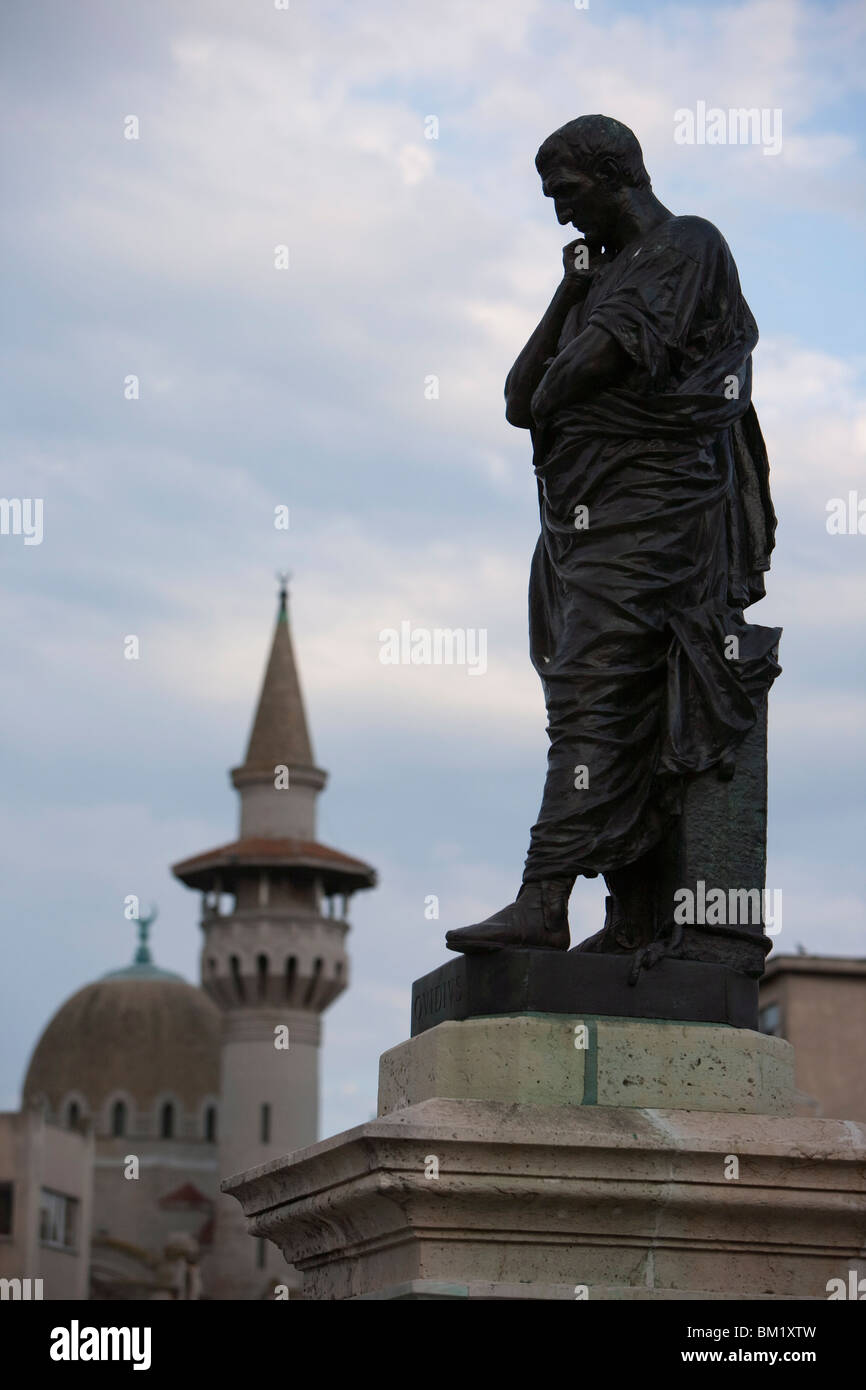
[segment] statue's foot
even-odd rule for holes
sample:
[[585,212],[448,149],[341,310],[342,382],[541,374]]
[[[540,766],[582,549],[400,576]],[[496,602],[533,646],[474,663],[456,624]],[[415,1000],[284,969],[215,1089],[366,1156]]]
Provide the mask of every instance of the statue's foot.
[[606,912],[605,923],[602,929],[576,946],[574,950],[580,952],[612,954],[631,954],[643,944],[641,932],[628,924],[617,910],[612,899],[609,895],[606,899]]
[[571,880],[549,880],[524,883],[515,901],[480,923],[446,933],[446,945],[450,949],[467,953],[490,951],[505,948],[568,950],[570,942],[567,907],[572,885]]

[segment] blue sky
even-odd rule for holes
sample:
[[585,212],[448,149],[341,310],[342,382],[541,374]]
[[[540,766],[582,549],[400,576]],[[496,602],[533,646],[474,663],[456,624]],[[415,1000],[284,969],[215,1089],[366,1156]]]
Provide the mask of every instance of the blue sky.
[[[526,653],[526,581],[538,520],[527,438],[503,420],[502,381],[559,278],[564,234],[541,196],[532,158],[543,136],[574,115],[601,110],[633,126],[661,201],[716,222],[730,243],[762,335],[755,359],[755,400],[768,442],[780,529],[774,568],[756,620],[785,628],[771,710],[770,885],[785,895],[779,950],[866,954],[863,851],[865,537],[827,535],[827,500],[866,488],[863,322],[864,10],[857,4],[644,5],[546,0],[333,3],[167,0],[29,0],[4,11],[6,225],[5,230],[4,495],[44,498],[43,544],[0,536],[6,642],[2,815],[4,950],[1,1106],[14,1106],[32,1043],[68,993],[131,956],[125,894],[160,903],[154,946],[161,964],[197,979],[197,899],[170,878],[169,863],[234,836],[237,811],[226,773],[242,757],[275,614],[275,569],[293,570],[292,619],[317,758],[332,776],[321,806],[321,838],[378,866],[382,886],[354,902],[351,988],[325,1018],[323,1134],[364,1119],[374,1110],[378,1054],[407,1036],[410,981],[443,961],[442,935],[513,898],[545,770],[544,704]],[[378,633],[407,619],[417,625],[487,629],[489,671],[381,665]],[[697,104],[782,109],[783,147],[675,145],[674,111]],[[602,888],[581,885],[571,901],[576,938],[597,928]],[[125,634],[141,637],[141,661],[123,660]],[[276,505],[291,507],[290,532],[274,531]],[[274,245],[289,245],[290,270],[273,269]],[[440,921],[424,919],[425,896],[440,896]],[[127,374],[140,376],[140,400],[123,399]],[[126,115],[139,116],[140,140],[122,138]],[[439,400],[424,399],[427,375],[440,377]],[[439,116],[439,140],[424,139],[429,114]]]

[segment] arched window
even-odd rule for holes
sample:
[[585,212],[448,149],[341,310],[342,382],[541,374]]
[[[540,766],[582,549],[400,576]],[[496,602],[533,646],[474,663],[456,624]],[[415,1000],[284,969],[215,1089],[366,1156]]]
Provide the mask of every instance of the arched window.
[[204,1126],[204,1136],[207,1142],[216,1143],[217,1135],[217,1113],[215,1105],[210,1105],[205,1109]]
[[125,1102],[121,1100],[116,1100],[112,1106],[111,1115],[111,1130],[112,1136],[117,1137],[123,1136],[126,1132],[127,1124],[127,1108]]
[[160,1134],[162,1139],[169,1139],[174,1137],[175,1121],[175,1109],[172,1102],[168,1101],[162,1105],[160,1113]]
[[304,996],[304,1004],[309,1004],[313,998],[317,986],[323,970],[323,962],[322,958],[314,958],[312,974]]
[[285,991],[286,999],[291,999],[293,993],[297,969],[297,961],[295,957],[290,957],[286,960],[285,975]]
[[257,955],[257,969],[258,995],[259,999],[265,999],[267,991],[268,957],[263,954]]
[[81,1113],[79,1103],[73,1100],[69,1103],[67,1111],[67,1128],[73,1130],[79,1127],[81,1119]]
[[244,989],[239,957],[233,954],[230,959],[230,969],[237,996],[240,1000],[244,1000]]

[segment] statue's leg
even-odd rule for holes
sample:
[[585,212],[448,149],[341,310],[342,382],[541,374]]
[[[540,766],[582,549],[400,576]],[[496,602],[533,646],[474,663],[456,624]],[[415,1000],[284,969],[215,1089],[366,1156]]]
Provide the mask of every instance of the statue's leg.
[[656,848],[631,865],[605,873],[609,894],[605,928],[576,949],[607,954],[640,950],[655,943],[655,949],[641,960],[646,967],[670,951],[681,958],[726,965],[752,976],[760,976],[769,942],[763,931],[766,848],[767,766],[766,758],[767,698],[759,700],[757,721],[736,752],[732,777],[729,766],[713,768],[684,781],[681,815]]

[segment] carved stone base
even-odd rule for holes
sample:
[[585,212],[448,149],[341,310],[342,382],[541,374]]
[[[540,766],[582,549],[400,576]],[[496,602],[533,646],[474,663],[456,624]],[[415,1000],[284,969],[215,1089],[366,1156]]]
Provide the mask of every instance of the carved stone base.
[[605,955],[579,952],[503,950],[479,955],[460,955],[412,984],[412,1036],[447,1020],[525,1013],[592,1015],[725,1024],[757,1030],[758,982],[722,964],[666,959],[641,972],[635,984],[629,983],[633,959],[628,955]]
[[431,1098],[229,1180],[222,1186],[242,1203],[251,1235],[268,1237],[304,1274],[304,1299],[662,1300],[827,1299],[829,1281],[866,1276],[866,1127],[850,1122],[673,1110],[512,1104]]

